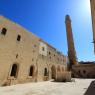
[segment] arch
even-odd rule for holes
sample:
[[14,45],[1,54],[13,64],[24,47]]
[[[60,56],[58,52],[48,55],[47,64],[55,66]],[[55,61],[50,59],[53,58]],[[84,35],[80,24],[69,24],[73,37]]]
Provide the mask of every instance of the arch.
[[35,67],[32,65],[31,64],[29,72],[29,76],[33,76]]
[[59,65],[57,68],[57,72],[60,72],[61,70]]
[[44,70],[44,76],[48,76],[48,71],[46,67]]
[[12,67],[11,71],[10,76],[12,76],[16,78],[17,77],[18,69],[18,65],[17,64],[13,64]]
[[56,78],[56,67],[53,65],[51,68],[51,78],[54,79]]
[[65,71],[63,66],[62,68],[62,72],[64,72]]

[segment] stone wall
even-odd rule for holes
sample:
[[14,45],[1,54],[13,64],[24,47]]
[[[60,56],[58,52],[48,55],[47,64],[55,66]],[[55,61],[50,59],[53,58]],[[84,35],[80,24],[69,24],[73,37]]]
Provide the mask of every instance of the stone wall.
[[83,78],[95,78],[95,64],[81,64],[77,65],[74,65],[72,68],[72,70],[74,77]]
[[[2,16],[0,16],[0,66],[0,73],[1,71],[0,78],[0,84],[3,85],[8,85],[20,83],[31,82],[44,81],[52,79],[54,75],[55,80],[58,76],[59,75],[61,79],[63,75],[62,76],[61,72],[65,72],[67,69],[67,57],[62,54],[59,52],[54,48],[50,45],[45,42],[36,36],[26,30],[19,25],[9,20]],[[60,70],[59,74],[57,74],[57,68],[61,69]],[[53,71],[52,68],[52,67],[54,67]]]

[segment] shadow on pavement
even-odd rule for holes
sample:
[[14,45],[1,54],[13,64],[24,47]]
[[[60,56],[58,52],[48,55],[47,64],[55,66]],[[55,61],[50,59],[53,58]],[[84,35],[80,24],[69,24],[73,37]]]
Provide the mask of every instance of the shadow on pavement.
[[92,81],[90,85],[84,95],[95,95],[95,81]]

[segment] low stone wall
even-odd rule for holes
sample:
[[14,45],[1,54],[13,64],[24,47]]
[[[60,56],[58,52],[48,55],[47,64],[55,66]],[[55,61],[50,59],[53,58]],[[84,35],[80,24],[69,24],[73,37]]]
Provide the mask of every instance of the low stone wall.
[[72,68],[72,77],[79,78],[95,78],[95,64],[80,64],[78,65],[74,65]]

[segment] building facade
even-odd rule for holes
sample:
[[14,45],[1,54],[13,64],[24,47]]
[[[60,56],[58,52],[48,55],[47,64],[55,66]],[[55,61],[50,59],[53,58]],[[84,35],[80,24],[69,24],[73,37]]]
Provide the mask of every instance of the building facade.
[[59,52],[54,48],[52,46],[45,42],[44,41],[26,30],[19,25],[9,20],[2,16],[0,16],[0,66],[0,73],[1,71],[0,78],[0,85],[10,85],[20,83],[31,82],[44,81],[48,80],[53,79],[60,81],[69,80],[70,78],[70,74],[71,73],[67,72],[67,63],[68,57],[65,56]]

